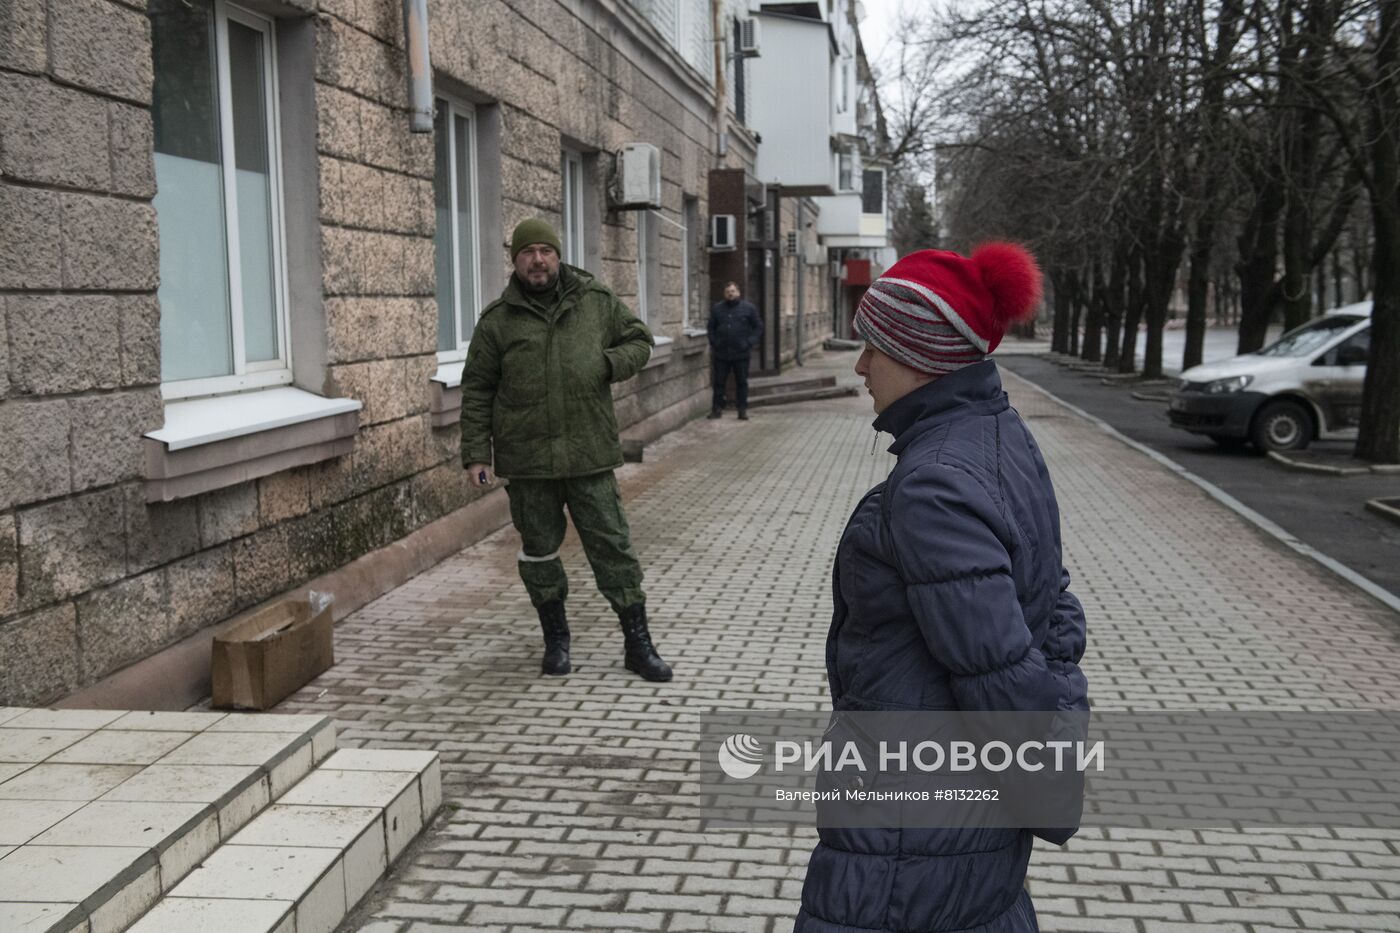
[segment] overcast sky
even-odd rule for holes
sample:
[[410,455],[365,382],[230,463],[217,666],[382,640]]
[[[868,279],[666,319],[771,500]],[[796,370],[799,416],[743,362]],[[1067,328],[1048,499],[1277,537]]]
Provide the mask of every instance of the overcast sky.
[[859,25],[862,40],[868,58],[874,66],[883,63],[887,50],[891,49],[891,41],[895,34],[901,9],[906,4],[926,3],[930,0],[861,0],[865,10],[865,18]]

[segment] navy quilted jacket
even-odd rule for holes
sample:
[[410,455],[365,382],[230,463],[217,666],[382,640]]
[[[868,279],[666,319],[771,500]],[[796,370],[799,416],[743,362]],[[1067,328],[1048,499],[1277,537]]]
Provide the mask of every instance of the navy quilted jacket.
[[[893,436],[897,464],[886,481],[869,492],[858,505],[839,543],[834,575],[834,617],[827,643],[827,668],[836,710],[1088,710],[1087,683],[1078,665],[1085,647],[1085,620],[1062,563],[1058,508],[1047,469],[1032,435],[1006,398],[995,363],[988,359],[931,382],[889,405],[874,425]],[[1038,929],[1030,898],[1023,887],[1033,839],[1031,830],[1002,828],[873,830],[823,828],[808,866],[797,933],[933,933],[1021,933]],[[1040,832],[1049,841],[1063,844],[1073,831]]]

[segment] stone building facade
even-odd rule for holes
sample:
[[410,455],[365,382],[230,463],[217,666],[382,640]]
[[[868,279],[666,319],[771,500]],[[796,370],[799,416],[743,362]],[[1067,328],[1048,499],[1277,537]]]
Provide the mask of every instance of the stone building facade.
[[[543,215],[563,231],[567,259],[601,277],[648,323],[659,341],[650,365],[614,392],[623,436],[642,443],[705,410],[710,379],[703,326],[714,288],[706,242],[711,171],[752,172],[758,142],[717,90],[708,2],[431,0],[427,19],[434,92],[432,132],[412,132],[403,3],[390,0],[9,0],[0,5],[0,499],[0,704],[51,703],[172,645],[206,645],[213,625],[481,505],[458,464],[457,383],[475,314],[506,282],[508,233],[521,218]],[[627,146],[648,143],[659,154],[660,200],[654,209],[618,209],[613,193]],[[783,319],[795,327],[796,274],[808,275],[804,296],[815,309],[828,307],[821,265],[785,265]],[[803,318],[808,346],[830,333],[829,314]],[[717,101],[734,125],[720,143]]]

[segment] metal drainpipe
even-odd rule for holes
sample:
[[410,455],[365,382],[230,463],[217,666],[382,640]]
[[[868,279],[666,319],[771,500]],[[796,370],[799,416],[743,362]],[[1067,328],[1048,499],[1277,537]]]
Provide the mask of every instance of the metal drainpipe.
[[782,309],[782,264],[783,260],[781,214],[781,187],[773,184],[773,201],[774,235],[772,242],[773,266],[773,288],[774,318],[773,332],[774,336],[774,372],[781,372],[781,340],[784,315]]
[[796,317],[795,365],[799,367],[803,365],[803,350],[804,334],[803,330],[805,295],[804,279],[805,265],[802,254],[802,240],[804,229],[804,199],[799,197],[797,201],[796,228],[796,251],[794,257],[796,280],[796,289],[795,294],[797,306]]
[[414,133],[429,133],[433,132],[434,114],[431,65],[430,61],[427,0],[403,0],[403,7],[409,83],[409,96],[411,117],[410,130]]
[[[728,49],[724,27],[724,15],[723,0],[711,0],[712,31],[714,38],[714,63],[715,90],[714,99],[716,140],[715,157],[715,168],[722,168],[727,154],[728,143],[726,70]],[[742,67],[742,59],[735,58],[736,67]]]

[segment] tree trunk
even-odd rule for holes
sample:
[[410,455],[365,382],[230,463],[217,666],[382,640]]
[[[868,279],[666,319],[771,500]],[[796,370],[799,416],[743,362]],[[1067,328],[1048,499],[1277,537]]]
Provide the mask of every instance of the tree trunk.
[[1400,0],[1382,0],[1380,7],[1380,26],[1375,55],[1377,77],[1371,95],[1372,138],[1369,144],[1373,175],[1371,192],[1374,229],[1374,250],[1371,264],[1375,275],[1375,291],[1369,355],[1355,456],[1380,463],[1400,463],[1400,129],[1396,125],[1400,118]]
[[1105,343],[1103,365],[1105,370],[1116,370],[1118,365],[1120,350],[1121,327],[1125,311],[1124,302],[1128,258],[1125,251],[1120,249],[1115,255],[1113,266],[1105,298]]
[[1102,331],[1105,317],[1106,289],[1099,262],[1091,265],[1089,275],[1091,284],[1089,308],[1085,320],[1085,330],[1081,353],[1083,359],[1090,362],[1099,362],[1102,357]]
[[1312,316],[1312,303],[1308,279],[1310,270],[1307,264],[1312,230],[1311,220],[1305,206],[1297,203],[1305,196],[1296,192],[1291,196],[1284,225],[1283,248],[1284,272],[1281,284],[1281,295],[1283,303],[1284,330],[1291,330],[1306,323]]
[[1070,300],[1071,304],[1071,310],[1068,328],[1068,345],[1067,352],[1072,356],[1079,356],[1079,329],[1081,321],[1081,310],[1083,302],[1084,287],[1082,277],[1077,271],[1071,278],[1072,288]]
[[[1188,304],[1186,317],[1185,342],[1181,364],[1183,370],[1199,365],[1202,361],[1204,341],[1207,323],[1207,305],[1211,272],[1211,259],[1214,249],[1215,218],[1211,211],[1204,211],[1197,221],[1194,242],[1191,249],[1188,277]],[[1217,292],[1217,309],[1221,306]]]
[[[1369,357],[1364,385],[1356,452],[1357,457],[1380,463],[1400,463],[1400,194],[1392,191],[1389,206],[1376,211],[1376,226],[1373,262],[1376,278]],[[1393,149],[1389,160],[1396,161]]]
[[1145,288],[1144,301],[1147,323],[1146,343],[1142,376],[1148,380],[1162,377],[1163,331],[1184,245],[1184,238],[1177,231],[1169,231],[1151,252],[1145,264]]
[[1050,274],[1053,292],[1053,314],[1051,350],[1057,353],[1066,353],[1068,349],[1068,330],[1069,312],[1071,297],[1068,276],[1061,271],[1055,271]]
[[1257,189],[1256,201],[1239,237],[1240,260],[1237,266],[1240,288],[1241,307],[1238,336],[1237,354],[1250,353],[1262,347],[1266,338],[1268,323],[1279,297],[1275,275],[1277,262],[1277,234],[1279,218],[1283,208],[1282,186],[1274,179],[1268,179]]
[[1128,294],[1117,366],[1117,371],[1121,373],[1131,373],[1136,371],[1136,358],[1137,332],[1143,316],[1144,288],[1141,256],[1139,249],[1133,249],[1130,254],[1127,275],[1127,288]]
[[1333,307],[1340,307],[1346,304],[1344,288],[1344,279],[1339,250],[1334,250],[1331,255],[1332,263],[1332,273],[1334,293]]

